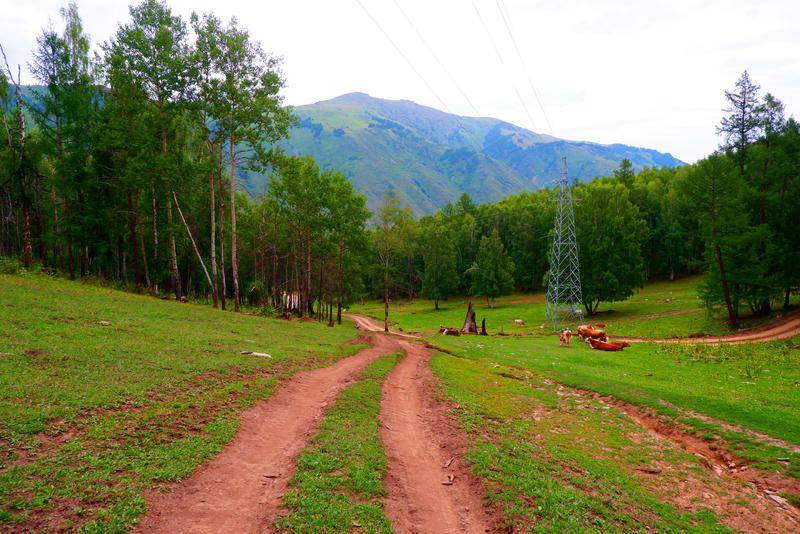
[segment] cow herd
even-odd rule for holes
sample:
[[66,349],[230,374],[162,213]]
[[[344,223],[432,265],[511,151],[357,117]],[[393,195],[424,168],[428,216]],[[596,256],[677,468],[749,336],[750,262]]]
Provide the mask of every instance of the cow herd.
[[[630,346],[628,342],[610,342],[605,330],[600,329],[606,325],[597,323],[597,325],[592,324],[588,325],[580,325],[577,330],[577,335],[583,340],[587,342],[593,349],[605,351],[620,351]],[[561,346],[569,346],[573,335],[572,331],[568,327],[561,332],[560,341]]]

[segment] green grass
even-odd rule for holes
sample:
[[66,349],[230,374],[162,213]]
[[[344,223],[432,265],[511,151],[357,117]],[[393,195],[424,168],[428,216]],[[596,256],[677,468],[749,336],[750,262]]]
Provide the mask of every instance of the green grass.
[[[626,301],[601,304],[599,313],[586,319],[587,322],[603,322],[612,336],[663,337],[686,336],[695,333],[722,334],[730,331],[722,314],[705,310],[698,296],[698,289],[703,277],[693,276],[670,282],[658,282],[647,285]],[[500,331],[507,333],[545,333],[547,329],[541,328],[545,317],[545,299],[541,293],[530,295],[511,295],[498,299],[494,309],[489,309],[482,298],[454,298],[440,303],[441,310],[435,311],[432,301],[424,299],[394,302],[390,314],[390,320],[397,326],[407,331],[433,333],[440,325],[459,327],[463,324],[467,303],[471,300],[476,310],[478,321],[485,317],[490,334]],[[354,307],[353,311],[383,319],[383,305],[379,302],[368,302],[362,305]],[[743,319],[742,326],[755,326],[771,319]],[[526,325],[518,326],[512,322],[516,319],[522,319]]]
[[[460,356],[478,361],[489,361],[529,370],[569,386],[606,394],[653,410],[692,431],[724,440],[732,452],[764,469],[781,471],[800,478],[800,455],[722,424],[736,425],[800,446],[800,352],[796,348],[799,339],[758,344],[714,347],[635,344],[622,352],[610,353],[592,350],[576,337],[571,348],[560,348],[558,338],[539,327],[544,316],[544,303],[541,295],[507,297],[493,310],[478,307],[478,320],[486,316],[490,334],[503,331],[537,334],[520,336],[454,337],[433,335],[439,325],[461,326],[466,303],[451,302],[443,311],[435,312],[430,302],[421,300],[393,306],[391,317],[401,329],[426,333],[434,344]],[[700,277],[648,285],[628,301],[606,305],[600,309],[614,308],[598,316],[612,335],[632,335],[648,337],[685,336],[693,332],[724,332],[724,319],[696,310],[700,305],[696,292]],[[354,311],[380,316],[378,304],[370,303]],[[525,320],[525,326],[512,325],[516,317]],[[775,460],[781,457],[792,458],[788,465]]]
[[296,473],[290,482],[291,489],[285,494],[284,503],[291,513],[275,522],[278,528],[302,532],[328,532],[352,530],[363,530],[369,532],[391,532],[393,528],[381,509],[384,495],[383,479],[387,471],[387,463],[379,432],[379,418],[381,385],[385,376],[396,365],[399,355],[383,356],[364,369],[360,381],[345,389],[333,406],[329,409],[318,433],[299,457]]
[[[494,362],[529,370],[569,386],[609,395],[630,403],[652,409],[660,415],[699,434],[710,434],[725,441],[732,452],[763,469],[781,472],[800,479],[800,454],[753,437],[747,433],[724,427],[723,423],[737,425],[796,445],[800,444],[800,352],[789,347],[797,341],[715,347],[660,346],[651,344],[636,344],[620,353],[609,353],[592,350],[584,343],[575,343],[570,349],[559,347],[556,336],[492,337],[461,336],[435,338],[435,344],[456,354],[474,360]],[[691,414],[701,414],[722,423],[704,421]],[[780,457],[790,457],[790,463],[777,462]]]
[[[607,410],[597,402],[563,392],[556,384],[529,372],[481,359],[469,359],[440,354],[432,360],[432,369],[442,382],[445,394],[458,406],[456,412],[468,434],[472,447],[467,456],[474,472],[484,483],[490,500],[500,510],[503,526],[518,531],[548,532],[555,531],[630,531],[648,528],[666,532],[691,531],[705,532],[722,530],[711,511],[700,509],[693,513],[682,512],[649,487],[647,479],[635,470],[643,465],[692,463],[692,459],[682,451],[664,451],[648,440],[647,434],[617,412]],[[676,481],[690,476],[685,469],[660,475]],[[631,436],[639,431],[639,437],[635,443]]]
[[[184,477],[228,442],[237,430],[238,414],[254,402],[269,396],[283,379],[301,369],[327,364],[332,359],[352,352],[358,347],[342,344],[355,335],[351,328],[329,328],[315,323],[282,321],[217,311],[206,307],[165,301],[38,275],[0,276],[0,462],[0,529],[17,523],[33,529],[125,530],[145,511],[142,490]],[[271,358],[239,354],[245,350],[271,354]]]

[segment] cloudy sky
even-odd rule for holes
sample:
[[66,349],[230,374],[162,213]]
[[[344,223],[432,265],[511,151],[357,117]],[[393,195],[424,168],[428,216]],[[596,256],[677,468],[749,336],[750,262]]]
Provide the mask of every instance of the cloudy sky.
[[[601,2],[586,0],[259,0],[169,0],[174,10],[188,17],[191,11],[213,11],[221,17],[237,16],[266,49],[284,58],[287,103],[300,105],[359,90],[382,98],[407,99],[459,114],[498,117],[539,132],[569,139],[638,145],[664,150],[686,161],[694,161],[719,145],[713,127],[720,120],[724,89],[731,87],[742,70],[748,69],[755,81],[785,102],[788,114],[800,115],[800,1],[605,0]],[[27,64],[38,32],[49,22],[60,28],[59,9],[67,0],[0,0],[0,39],[12,63]],[[112,35],[118,23],[128,19],[127,0],[76,0],[95,48]]]

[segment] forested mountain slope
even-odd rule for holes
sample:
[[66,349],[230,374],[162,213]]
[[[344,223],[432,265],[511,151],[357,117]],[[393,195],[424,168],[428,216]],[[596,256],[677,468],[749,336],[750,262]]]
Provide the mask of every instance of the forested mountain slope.
[[[369,206],[374,209],[379,205],[387,189],[394,189],[403,201],[418,213],[430,213],[465,192],[478,202],[496,201],[510,194],[544,187],[560,173],[560,157],[567,156],[571,177],[584,181],[611,173],[623,158],[628,158],[637,170],[646,167],[673,167],[683,164],[680,160],[658,151],[619,144],[610,145],[564,140],[530,131],[498,119],[461,117],[405,100],[390,100],[375,98],[363,93],[350,93],[329,100],[294,108],[299,122],[282,146],[292,153],[312,155],[323,167],[340,170],[367,196]],[[248,186],[255,193],[264,186],[259,176],[247,176]]]

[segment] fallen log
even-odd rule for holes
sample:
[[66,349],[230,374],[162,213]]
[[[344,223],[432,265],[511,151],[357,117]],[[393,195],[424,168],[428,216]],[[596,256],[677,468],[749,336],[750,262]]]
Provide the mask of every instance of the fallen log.
[[442,326],[441,326],[439,330],[439,334],[444,335],[455,336],[459,336],[461,331],[457,330],[459,329]]

